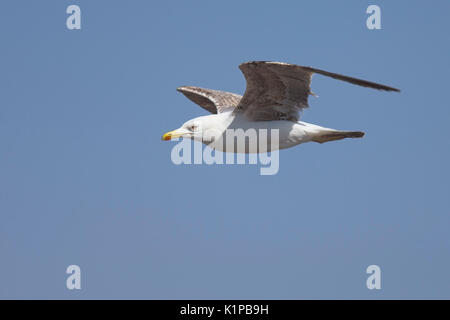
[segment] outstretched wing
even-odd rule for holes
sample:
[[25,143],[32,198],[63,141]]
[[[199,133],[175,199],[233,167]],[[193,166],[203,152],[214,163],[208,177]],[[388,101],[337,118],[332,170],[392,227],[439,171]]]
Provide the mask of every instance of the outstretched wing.
[[189,99],[203,108],[212,113],[215,114],[233,110],[239,103],[243,96],[240,95],[223,91],[215,90],[189,86],[183,86],[176,89],[185,95]]
[[256,61],[244,63],[239,66],[245,77],[247,82],[247,87],[244,95],[236,109],[236,112],[243,112],[250,119],[254,121],[288,120],[297,121],[299,117],[299,111],[308,107],[308,96],[312,93],[310,89],[310,84],[313,73],[316,73],[354,84],[375,89],[389,91],[395,91],[399,92],[401,90],[380,84],[308,67],[278,62]]

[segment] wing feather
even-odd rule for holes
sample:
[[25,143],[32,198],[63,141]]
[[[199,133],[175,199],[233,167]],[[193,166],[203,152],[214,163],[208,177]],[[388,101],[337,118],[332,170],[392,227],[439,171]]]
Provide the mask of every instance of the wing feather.
[[202,88],[190,86],[183,86],[176,89],[185,95],[189,99],[203,108],[212,113],[215,114],[233,110],[239,103],[242,97],[241,95],[223,91]]
[[247,87],[245,93],[234,112],[243,112],[250,119],[256,121],[287,120],[298,121],[299,117],[299,111],[308,108],[308,99],[309,95],[314,95],[310,88],[311,79],[313,74],[316,73],[336,79],[362,86],[380,90],[395,91],[399,92],[398,89],[372,82],[326,71],[309,67],[277,62],[258,61],[242,63],[239,67],[245,76],[247,83]]

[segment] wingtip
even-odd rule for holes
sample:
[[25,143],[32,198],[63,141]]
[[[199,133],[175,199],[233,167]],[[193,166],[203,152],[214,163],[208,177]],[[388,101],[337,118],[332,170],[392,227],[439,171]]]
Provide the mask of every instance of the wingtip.
[[181,92],[192,91],[192,87],[190,86],[180,86],[175,89],[179,92]]
[[402,90],[393,87],[389,87],[385,86],[387,87],[381,88],[379,89],[391,92],[396,92],[400,93],[401,91]]

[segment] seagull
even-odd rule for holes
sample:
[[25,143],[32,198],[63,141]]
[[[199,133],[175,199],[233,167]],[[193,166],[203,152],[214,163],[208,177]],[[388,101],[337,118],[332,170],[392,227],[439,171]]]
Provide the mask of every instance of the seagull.
[[[376,83],[310,67],[279,62],[261,61],[244,62],[239,67],[246,80],[246,89],[243,96],[234,93],[191,86],[183,86],[176,89],[189,99],[212,114],[198,117],[185,122],[180,128],[164,134],[161,140],[171,140],[177,138],[187,138],[201,142],[216,150],[224,152],[243,153],[259,153],[289,148],[302,143],[311,142],[323,143],[348,138],[363,138],[364,132],[358,131],[346,131],[331,129],[300,121],[300,112],[309,107],[308,102],[309,95],[315,95],[310,88],[311,79],[313,74],[318,74],[361,86],[379,90],[400,92],[399,89]],[[237,149],[232,140],[225,138],[228,130],[239,130],[244,133],[251,129],[268,132],[277,128],[278,140],[276,144],[268,138],[262,143],[247,143],[244,149]]]

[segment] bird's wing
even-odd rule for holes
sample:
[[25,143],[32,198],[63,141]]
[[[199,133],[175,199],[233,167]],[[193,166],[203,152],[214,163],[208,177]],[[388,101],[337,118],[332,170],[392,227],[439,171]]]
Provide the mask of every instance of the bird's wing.
[[316,73],[362,86],[376,89],[390,91],[400,91],[397,89],[380,84],[308,67],[277,62],[256,61],[243,63],[239,67],[246,79],[247,83],[246,92],[234,112],[244,112],[248,119],[255,121],[286,120],[298,121],[299,115],[299,111],[308,107],[308,96],[313,94],[310,89],[310,84],[313,73]]
[[243,96],[228,92],[202,88],[190,86],[183,86],[176,89],[185,95],[189,99],[203,108],[210,112],[214,114],[221,113],[227,111],[232,111],[239,103]]

